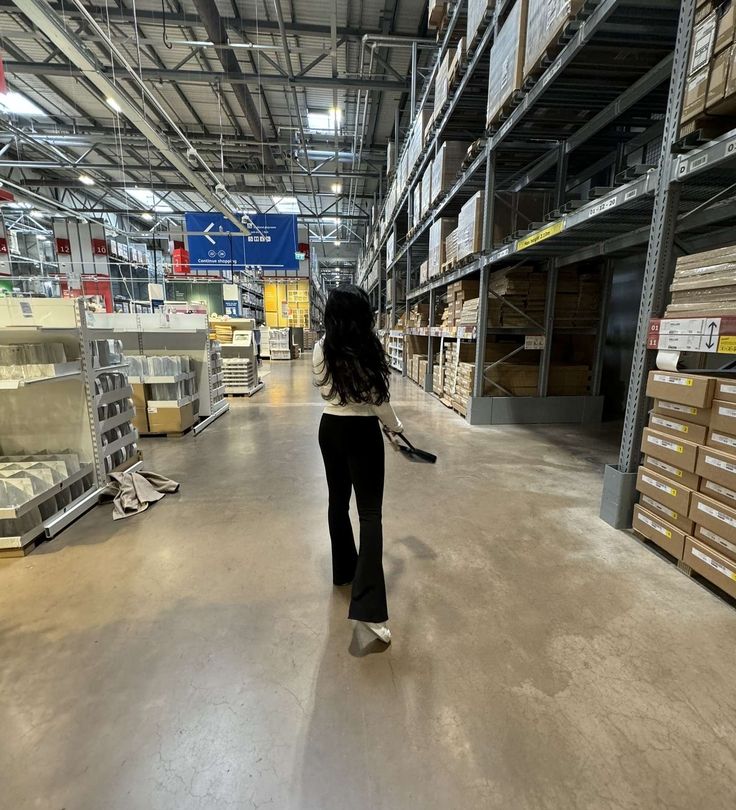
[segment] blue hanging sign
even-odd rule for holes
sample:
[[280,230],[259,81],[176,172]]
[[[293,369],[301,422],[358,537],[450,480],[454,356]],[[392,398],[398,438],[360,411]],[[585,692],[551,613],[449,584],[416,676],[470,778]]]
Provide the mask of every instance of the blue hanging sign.
[[297,269],[299,265],[296,255],[297,243],[296,215],[278,214],[250,214],[252,225],[248,234],[243,234],[234,223],[219,213],[186,213],[185,223],[190,263],[193,273],[219,276],[228,275],[233,271],[241,271],[248,266],[255,266],[284,269]]

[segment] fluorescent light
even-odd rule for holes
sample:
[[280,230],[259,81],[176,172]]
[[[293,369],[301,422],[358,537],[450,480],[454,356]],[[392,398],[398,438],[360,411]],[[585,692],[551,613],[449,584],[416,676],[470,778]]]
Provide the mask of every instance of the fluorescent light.
[[298,202],[296,198],[291,196],[274,196],[272,199],[278,212],[288,214],[299,214],[300,210]]
[[47,236],[46,236],[42,234],[37,234],[37,240],[40,241],[47,241]]
[[336,182],[332,184],[331,189],[334,194],[340,194],[342,191],[342,183],[340,182]]
[[37,209],[35,209],[30,211],[30,216],[36,218],[40,218],[45,216],[43,212]]
[[106,104],[117,113],[121,113],[122,109],[121,105],[117,101],[117,100],[112,97],[106,97]]
[[169,213],[173,211],[171,207],[165,203],[162,196],[157,194],[153,190],[134,187],[126,189],[126,193],[149,211]]
[[46,113],[29,99],[21,94],[13,91],[9,91],[0,95],[0,110],[11,114],[30,117],[47,117]]
[[83,173],[79,175],[79,179],[84,185],[91,186],[95,185],[95,180],[88,175]]
[[154,220],[154,216],[149,212],[143,212],[141,215],[142,219],[149,222]]

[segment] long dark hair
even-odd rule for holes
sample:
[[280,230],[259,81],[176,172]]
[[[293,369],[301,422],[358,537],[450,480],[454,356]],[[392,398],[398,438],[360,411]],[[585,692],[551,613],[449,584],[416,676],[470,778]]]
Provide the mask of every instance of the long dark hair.
[[368,295],[363,289],[353,285],[346,285],[331,290],[326,303],[324,321],[326,330],[323,343],[324,369],[318,385],[329,387],[328,399],[337,399],[340,405],[355,402],[379,405],[389,400],[389,369],[385,352],[374,330],[375,319]]

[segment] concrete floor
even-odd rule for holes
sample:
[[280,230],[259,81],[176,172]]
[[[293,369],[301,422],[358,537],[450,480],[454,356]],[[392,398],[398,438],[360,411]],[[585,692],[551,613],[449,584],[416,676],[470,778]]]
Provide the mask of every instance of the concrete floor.
[[15,810],[203,810],[270,807],[276,810],[475,810],[564,810],[733,808],[736,777],[735,611],[629,536],[606,527],[597,517],[603,462],[615,458],[615,447],[600,431],[561,427],[473,428],[408,382],[395,379],[394,401],[413,439],[440,454],[437,466],[418,465],[390,453],[386,502],[386,567],[395,644],[383,652],[354,631],[346,619],[347,596],[331,587],[324,486],[315,436],[321,408],[305,361],[275,366],[265,389],[252,400],[234,400],[232,411],[196,438],[144,441],[149,466],[182,482],[181,494],[169,496],[146,514],[113,524],[109,506],[99,507],[26,559],[0,562],[0,807]]

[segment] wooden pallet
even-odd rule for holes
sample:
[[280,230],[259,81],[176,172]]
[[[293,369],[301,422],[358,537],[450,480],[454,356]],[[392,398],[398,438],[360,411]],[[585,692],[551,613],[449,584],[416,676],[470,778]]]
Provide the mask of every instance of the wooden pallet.
[[158,433],[146,433],[140,434],[147,438],[181,438],[187,435],[191,432],[194,425],[193,425],[183,431],[178,432]]
[[680,126],[679,137],[672,148],[672,153],[683,154],[698,148],[710,141],[736,128],[736,116],[713,116],[705,115]]
[[20,548],[0,549],[0,560],[4,559],[19,558],[25,557],[32,552],[42,543],[47,539],[45,535],[42,532],[38,537],[30,541]]

